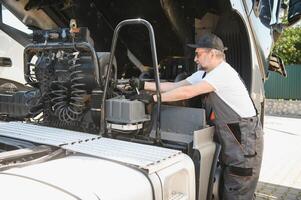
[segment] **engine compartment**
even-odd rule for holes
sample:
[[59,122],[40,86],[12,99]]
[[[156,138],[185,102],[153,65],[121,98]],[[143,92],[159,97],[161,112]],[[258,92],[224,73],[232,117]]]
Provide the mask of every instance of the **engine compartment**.
[[[96,52],[90,41],[89,29],[85,28],[70,27],[62,29],[50,30],[38,30],[33,32],[33,43],[27,46],[24,51],[24,73],[26,81],[33,88],[27,91],[10,92],[10,98],[14,103],[7,102],[7,94],[0,94],[0,101],[6,103],[7,108],[0,111],[7,121],[18,120],[49,127],[60,128],[102,135],[106,137],[141,143],[163,146],[184,151],[192,154],[193,131],[198,130],[206,126],[205,113],[203,109],[197,108],[186,108],[174,106],[156,105],[146,105],[142,102],[128,99],[132,95],[137,94],[137,89],[130,86],[129,79],[119,78],[117,74],[117,68],[115,58],[109,67],[111,54],[107,52]],[[175,130],[175,123],[188,127],[194,123],[193,128]],[[199,116],[194,120],[188,121],[184,119],[192,115]],[[158,120],[162,114],[164,119]],[[108,77],[108,70],[112,71]],[[173,137],[167,136],[174,133]],[[172,116],[167,113],[171,112]]]

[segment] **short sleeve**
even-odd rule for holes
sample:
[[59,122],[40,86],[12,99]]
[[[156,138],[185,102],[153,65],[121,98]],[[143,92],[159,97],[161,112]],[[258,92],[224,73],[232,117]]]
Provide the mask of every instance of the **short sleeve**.
[[238,73],[226,62],[222,62],[221,64],[210,71],[205,76],[202,80],[205,81],[215,88],[214,93],[220,98],[241,117],[250,117],[256,115],[255,109],[251,99],[248,93],[248,91],[241,79]]
[[207,82],[212,86],[214,87],[216,91],[218,91],[232,84],[233,78],[233,74],[223,66],[218,66],[220,67],[217,67],[206,75],[203,80]]
[[201,81],[204,73],[204,71],[200,70],[194,73],[190,76],[186,78],[186,82],[187,81],[191,84],[195,84]]

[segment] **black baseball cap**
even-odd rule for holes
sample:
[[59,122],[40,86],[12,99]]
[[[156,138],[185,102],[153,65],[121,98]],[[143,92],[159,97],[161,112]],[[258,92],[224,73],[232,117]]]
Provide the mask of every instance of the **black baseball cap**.
[[199,38],[197,40],[195,44],[188,44],[186,45],[192,48],[209,48],[216,49],[222,51],[228,50],[227,49],[227,47],[224,47],[222,40],[217,36],[215,34],[209,33],[207,33],[205,34]]

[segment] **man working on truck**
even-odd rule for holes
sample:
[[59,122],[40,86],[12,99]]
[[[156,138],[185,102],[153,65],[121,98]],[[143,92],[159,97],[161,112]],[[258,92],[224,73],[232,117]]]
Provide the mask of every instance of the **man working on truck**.
[[[176,83],[161,83],[160,85],[162,92],[161,98],[162,102],[170,102],[188,99],[201,94],[205,94],[203,100],[206,110],[209,114],[209,119],[214,123],[218,140],[222,146],[221,159],[223,170],[224,187],[223,188],[223,199],[230,200],[240,199],[247,200],[254,198],[254,194],[258,180],[261,165],[263,145],[263,134],[257,112],[245,86],[239,75],[225,60],[224,50],[226,50],[221,39],[213,34],[209,33],[204,35],[194,44],[187,45],[195,49],[195,56],[194,60],[198,66],[199,70],[186,79]],[[132,79],[130,82],[132,86],[141,89],[153,91],[157,90],[154,83],[136,79]],[[146,93],[142,93],[132,98],[148,103],[157,102],[157,96]]]

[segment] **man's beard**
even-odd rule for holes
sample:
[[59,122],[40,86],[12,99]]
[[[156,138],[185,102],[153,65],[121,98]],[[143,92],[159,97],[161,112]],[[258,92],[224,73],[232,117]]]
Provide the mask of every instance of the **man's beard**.
[[206,71],[206,68],[199,64],[197,64],[198,71],[199,70]]

